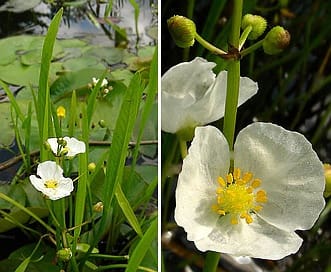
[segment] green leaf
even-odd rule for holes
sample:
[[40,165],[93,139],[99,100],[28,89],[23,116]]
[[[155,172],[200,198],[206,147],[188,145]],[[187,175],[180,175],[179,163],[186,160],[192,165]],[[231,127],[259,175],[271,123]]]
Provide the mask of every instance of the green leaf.
[[157,217],[156,217],[151,224],[133,251],[129,259],[128,265],[125,271],[128,272],[133,271],[137,271],[139,266],[143,259],[146,253],[149,249],[151,247],[152,243],[157,237],[157,226],[158,226],[157,222]]
[[44,142],[47,140],[49,133],[48,135],[49,124],[51,124],[51,117],[49,105],[50,99],[50,92],[48,84],[50,65],[52,58],[53,53],[54,45],[62,16],[63,12],[63,8],[61,8],[56,14],[52,20],[49,27],[44,41],[42,53],[39,80],[39,84],[37,104],[37,113],[40,137],[40,157],[41,161],[47,160],[47,153],[43,146]]
[[140,237],[142,237],[143,234],[139,224],[139,222],[134,213],[131,207],[129,202],[126,198],[121,188],[121,187],[120,183],[116,188],[115,195],[118,203],[121,208],[121,209],[125,216],[131,226]]
[[128,146],[132,133],[134,124],[136,119],[143,88],[139,74],[136,74],[131,81],[125,96],[116,125],[109,154],[105,180],[104,199],[108,200],[104,204],[104,210],[101,227],[101,232],[103,232],[106,227],[106,223],[111,215],[110,213],[112,201],[116,188],[121,181],[123,176],[123,172]]

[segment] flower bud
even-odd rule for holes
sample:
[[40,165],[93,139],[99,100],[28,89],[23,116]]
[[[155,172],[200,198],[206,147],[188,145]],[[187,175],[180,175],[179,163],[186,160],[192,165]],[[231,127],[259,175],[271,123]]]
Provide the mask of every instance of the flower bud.
[[104,205],[103,204],[102,202],[97,202],[93,207],[93,211],[98,212],[102,212],[103,210]]
[[325,186],[324,197],[328,197],[331,196],[331,165],[326,163],[324,165],[325,176],[325,180],[326,184]]
[[101,128],[105,128],[106,127],[106,123],[105,120],[101,119],[101,121],[100,119],[98,123]]
[[93,162],[92,162],[88,164],[88,171],[92,173],[94,172],[96,168],[96,164]]
[[65,118],[66,112],[65,108],[62,106],[57,107],[57,110],[56,110],[58,118]]
[[72,252],[70,248],[65,248],[58,250],[56,254],[58,259],[62,261],[67,262],[71,259],[72,255]]
[[281,52],[289,45],[290,41],[290,33],[282,27],[280,26],[276,26],[271,29],[267,34],[263,41],[263,48],[265,53],[268,54],[272,55],[277,54]]
[[181,47],[182,48],[187,48],[193,45],[195,40],[196,31],[196,27],[194,22],[191,20],[183,16],[176,15],[167,20],[168,28],[171,35],[177,46]]
[[67,147],[64,147],[60,152],[59,156],[66,156],[68,154],[69,150]]
[[241,26],[243,30],[247,27],[250,26],[253,28],[248,36],[248,39],[253,40],[254,40],[261,36],[264,32],[267,26],[267,22],[263,17],[258,15],[247,14],[243,17],[242,22],[242,26]]
[[57,141],[58,145],[63,146],[61,147],[65,147],[67,144],[66,140],[65,140],[62,138],[58,138]]

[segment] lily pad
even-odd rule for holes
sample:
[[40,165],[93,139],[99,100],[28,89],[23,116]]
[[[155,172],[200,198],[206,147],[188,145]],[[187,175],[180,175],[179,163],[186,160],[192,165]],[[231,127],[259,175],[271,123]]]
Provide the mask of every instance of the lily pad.
[[96,57],[90,56],[91,57],[85,56],[87,57],[77,58],[71,58],[62,63],[62,64],[66,71],[67,70],[75,71],[79,70],[83,67],[88,68],[98,69],[102,70],[107,68],[102,64],[100,62]]
[[41,1],[39,0],[28,0],[30,1],[22,0],[10,0],[1,6],[0,7],[0,11],[7,11],[16,13],[20,13],[34,8],[38,5],[39,5]]
[[101,47],[93,46],[84,53],[85,56],[94,56],[105,62],[109,65],[111,65],[122,62],[123,57],[123,49],[116,48],[112,47]]
[[15,134],[13,128],[13,126],[10,115],[11,111],[10,107],[11,107],[10,103],[6,102],[2,103],[0,103],[0,109],[1,123],[2,131],[0,134],[0,148],[3,147],[7,147],[11,146],[14,140]]

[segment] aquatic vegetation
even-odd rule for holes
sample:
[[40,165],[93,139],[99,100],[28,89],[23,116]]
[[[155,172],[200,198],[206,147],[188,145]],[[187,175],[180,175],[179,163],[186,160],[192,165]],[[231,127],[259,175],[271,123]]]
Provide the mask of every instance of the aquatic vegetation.
[[[86,41],[77,39],[56,39],[58,28],[62,18],[62,8],[53,18],[46,37],[22,35],[0,40],[0,47],[5,56],[0,64],[0,83],[8,98],[8,102],[0,103],[0,111],[6,113],[1,117],[8,129],[7,135],[0,137],[2,148],[10,148],[14,140],[21,154],[17,157],[22,163],[17,173],[8,185],[0,186],[1,210],[0,231],[4,232],[19,227],[31,235],[30,243],[12,252],[9,259],[0,261],[2,267],[9,269],[36,268],[49,271],[63,269],[67,271],[82,271],[89,268],[110,269],[119,265],[130,271],[136,271],[137,266],[157,270],[157,211],[153,205],[156,200],[154,194],[157,184],[157,167],[155,163],[157,144],[156,98],[157,88],[157,46],[138,48],[135,54],[127,52],[126,49],[92,44]],[[144,155],[152,162],[141,165],[137,162]],[[19,91],[13,94],[9,85],[19,85]],[[138,64],[141,59],[145,60],[143,65]],[[105,244],[105,248],[99,246]]]

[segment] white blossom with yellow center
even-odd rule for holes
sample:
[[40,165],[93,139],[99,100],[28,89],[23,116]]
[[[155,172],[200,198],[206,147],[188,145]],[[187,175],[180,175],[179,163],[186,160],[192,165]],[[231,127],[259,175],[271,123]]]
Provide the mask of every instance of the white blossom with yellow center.
[[[216,76],[212,70],[217,65],[212,62],[208,62],[202,58],[198,57],[189,62],[184,62],[172,67],[162,76],[161,83],[161,101],[162,105],[161,110],[161,127],[163,131],[171,133],[176,133],[181,130],[189,128],[193,128],[199,125],[204,125],[217,120],[224,116],[227,80],[227,71],[222,71]],[[246,77],[240,77],[239,106],[257,93],[258,88],[257,83]]]
[[68,157],[73,157],[78,154],[81,153],[85,153],[86,149],[85,143],[81,141],[80,141],[73,137],[68,137],[66,136],[62,138],[49,138],[47,141],[50,146],[52,151],[55,155],[59,155],[63,154]]
[[178,225],[183,227],[187,233],[188,240],[194,241],[197,248],[202,251],[210,250],[234,255],[268,259],[279,259],[296,252],[302,244],[302,240],[294,231],[312,228],[325,204],[323,193],[325,184],[322,164],[310,144],[303,135],[286,130],[274,124],[260,122],[252,124],[245,128],[238,134],[234,147],[234,151],[230,152],[227,141],[223,135],[217,128],[209,126],[196,128],[194,137],[188,155],[183,162],[183,167],[178,179],[178,183],[176,191],[176,200],[175,219]]
[[37,175],[31,175],[30,180],[32,184],[37,190],[41,192],[51,200],[56,200],[70,195],[74,188],[72,179],[64,177],[62,168],[53,161],[46,161],[39,164],[37,168]]

